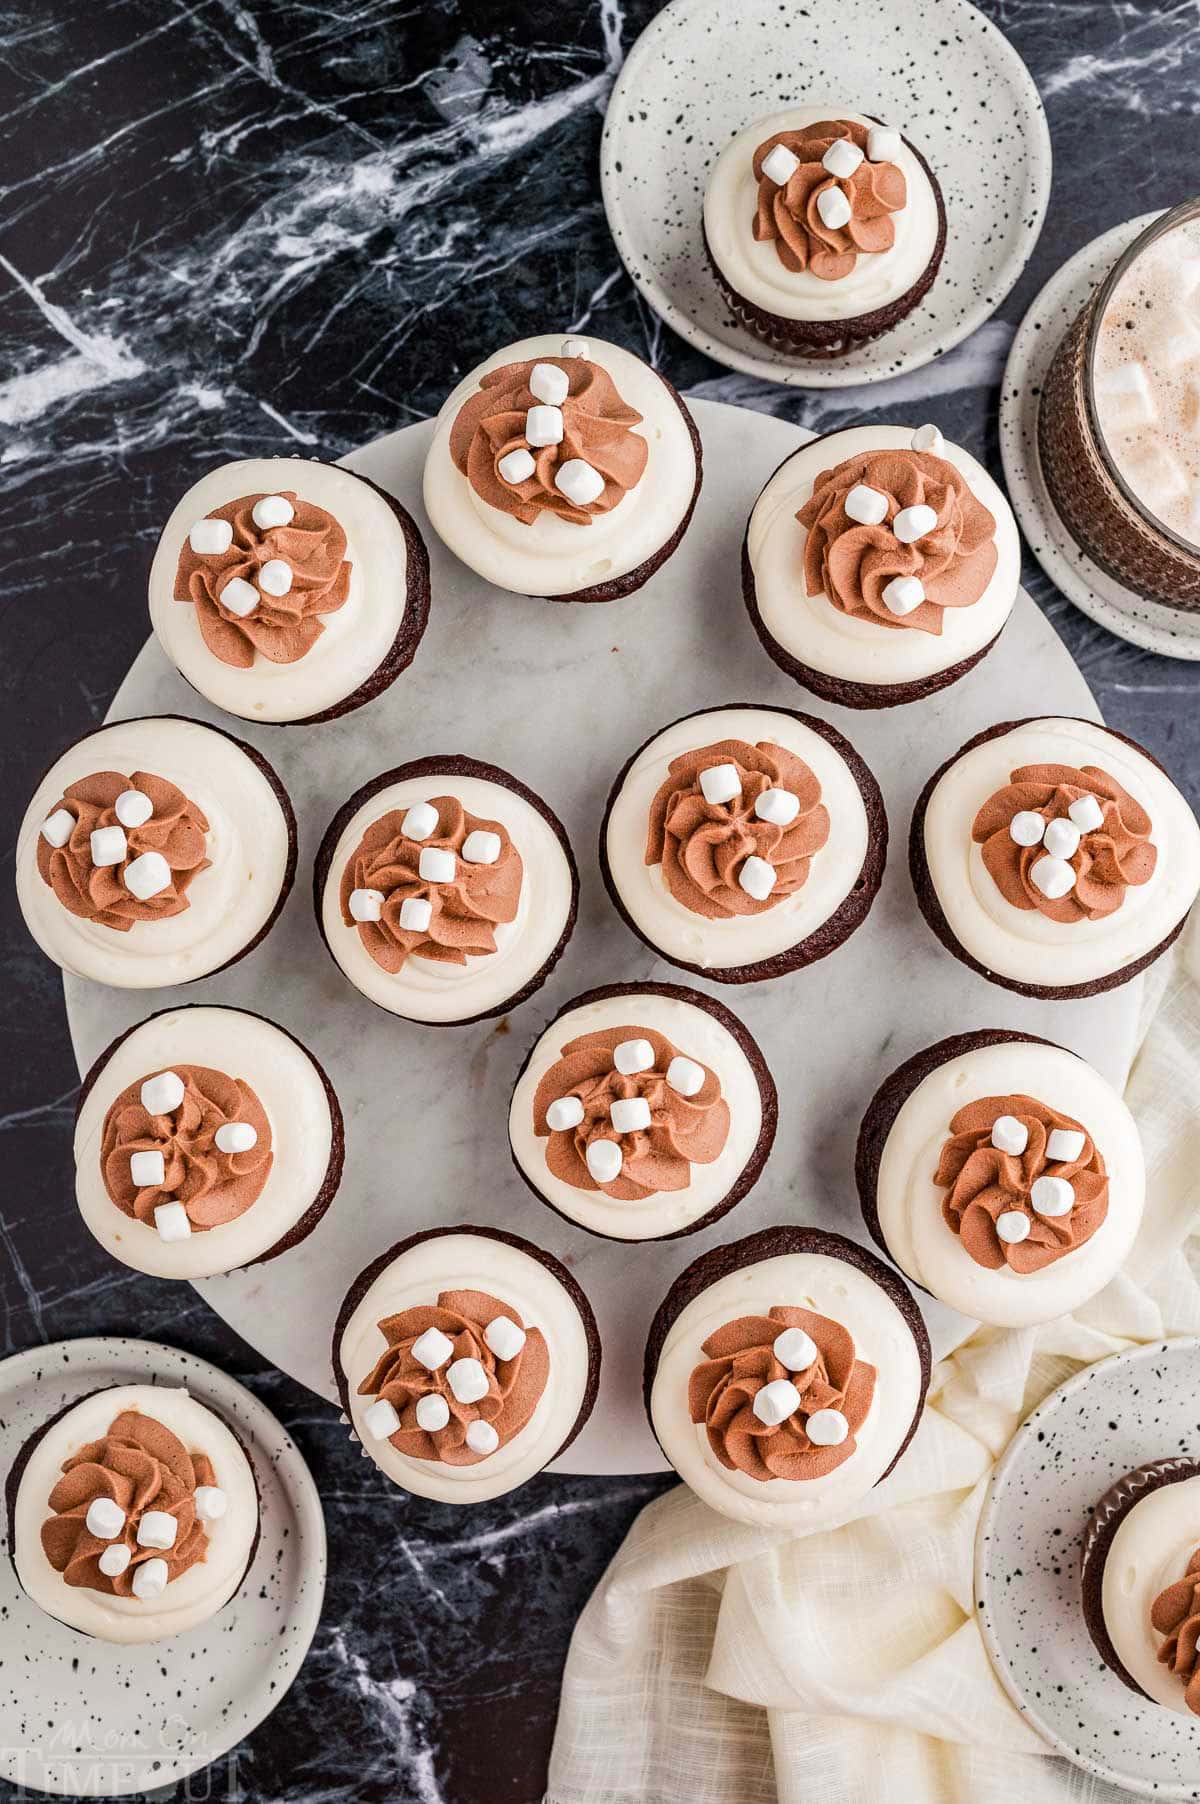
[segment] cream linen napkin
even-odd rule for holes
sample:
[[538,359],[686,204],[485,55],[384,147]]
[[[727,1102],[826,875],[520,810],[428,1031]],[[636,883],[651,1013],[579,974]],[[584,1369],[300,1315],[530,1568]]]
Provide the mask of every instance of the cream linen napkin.
[[1198,918],[1147,983],[1141,1044],[1125,1094],[1142,1132],[1148,1167],[1148,1204],[1143,1227],[1125,1271],[1080,1313],[1028,1331],[981,1328],[935,1369],[923,1421],[901,1463],[842,1526],[800,1539],[730,1523],[679,1486],[643,1510],[576,1626],[566,1667],[546,1804],[782,1804],[1107,1804],[1129,1794],[1090,1778],[1049,1753],[1008,1700],[991,1671],[972,1609],[975,1528],[993,1463],[1022,1420],[1044,1396],[1084,1365],[1139,1342],[1200,1331],[1200,1239],[1190,1238],[1200,1207],[1200,922]]

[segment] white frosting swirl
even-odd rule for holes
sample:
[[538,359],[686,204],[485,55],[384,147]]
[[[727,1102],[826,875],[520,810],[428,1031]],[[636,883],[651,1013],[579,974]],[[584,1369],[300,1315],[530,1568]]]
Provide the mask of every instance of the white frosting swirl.
[[1113,1537],[1103,1569],[1101,1602],[1104,1621],[1111,1643],[1127,1673],[1155,1703],[1196,1720],[1186,1705],[1184,1684],[1157,1657],[1163,1638],[1154,1631],[1149,1613],[1157,1595],[1183,1577],[1189,1560],[1200,1544],[1200,1475],[1164,1485],[1140,1498],[1125,1514]]

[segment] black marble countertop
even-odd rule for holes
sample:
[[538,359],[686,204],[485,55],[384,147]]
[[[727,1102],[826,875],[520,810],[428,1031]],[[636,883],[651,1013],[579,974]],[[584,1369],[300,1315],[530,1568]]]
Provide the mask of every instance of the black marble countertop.
[[[574,1619],[638,1509],[669,1481],[540,1477],[515,1496],[465,1513],[389,1494],[386,1519],[403,1555],[382,1566],[375,1551],[386,1481],[353,1453],[332,1410],[269,1368],[191,1292],[115,1268],[81,1227],[72,1200],[71,1127],[75,1082],[59,977],[23,931],[10,875],[18,817],[45,763],[101,716],[146,633],[145,577],[158,528],[180,492],[206,467],[229,458],[299,450],[330,457],[434,410],[463,371],[499,344],[552,324],[625,342],[685,389],[780,414],[819,430],[865,408],[888,417],[889,387],[803,393],[728,374],[685,346],[650,313],[623,272],[605,225],[597,169],[603,105],[622,56],[657,8],[653,0],[429,0],[11,0],[0,9],[0,731],[5,779],[3,934],[0,1267],[3,1352],[91,1332],[159,1337],[211,1358],[245,1382],[283,1418],[313,1467],[330,1524],[330,1577],[324,1617],[302,1675],[276,1712],[196,1797],[297,1801],[349,1797],[398,1804],[532,1804],[541,1794],[562,1663]],[[939,423],[999,473],[996,391],[1015,323],[1050,272],[1100,230],[1195,190],[1200,100],[1200,24],[1190,0],[986,0],[1038,80],[1051,124],[1056,168],[1048,220],[1031,263],[996,318],[925,374]],[[1200,666],[1168,662],[1121,643],[1077,613],[1027,560],[1026,583],[1072,649],[1109,720],[1160,755],[1195,801],[1200,782]]]

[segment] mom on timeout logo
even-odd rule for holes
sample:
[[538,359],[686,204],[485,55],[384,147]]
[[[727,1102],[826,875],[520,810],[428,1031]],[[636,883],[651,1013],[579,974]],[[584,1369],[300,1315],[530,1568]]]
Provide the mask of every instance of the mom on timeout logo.
[[170,1799],[181,1804],[211,1800],[211,1804],[239,1804],[245,1795],[239,1777],[239,1754],[233,1749],[212,1760],[206,1751],[207,1733],[195,1729],[178,1713],[149,1728],[135,1730],[99,1729],[91,1721],[63,1719],[34,1744],[2,1747],[0,1765],[19,1800],[45,1799],[46,1794],[81,1798]]

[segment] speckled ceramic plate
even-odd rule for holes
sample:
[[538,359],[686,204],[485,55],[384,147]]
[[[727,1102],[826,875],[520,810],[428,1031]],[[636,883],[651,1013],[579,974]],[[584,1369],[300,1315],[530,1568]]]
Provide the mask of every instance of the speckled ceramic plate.
[[1151,1344],[1090,1366],[1048,1397],[1021,1427],[997,1465],[979,1525],[976,1549],[976,1597],[980,1626],[992,1662],[1005,1689],[1034,1729],[1070,1760],[1095,1775],[1142,1794],[1189,1801],[1200,1797],[1200,1728],[1195,1719],[1141,1699],[1101,1661],[1086,1628],[1079,1599],[1080,1544],[1090,1509],[1116,1479],[1144,1462],[1197,1448],[1197,1394],[1200,1389],[1200,1340],[1187,1338]]
[[1056,511],[1044,481],[1037,442],[1038,401],[1046,373],[1061,339],[1091,294],[1134,238],[1160,215],[1155,210],[1110,230],[1084,247],[1048,281],[1025,315],[1010,351],[1001,388],[1000,443],[1009,494],[1030,549],[1053,582],[1084,613],[1119,636],[1147,650],[1182,659],[1200,660],[1200,616],[1189,616],[1141,596],[1098,568],[1074,542]]
[[0,1561],[0,1635],[6,1652],[0,1667],[0,1772],[24,1795],[26,1790],[91,1798],[158,1791],[227,1756],[230,1796],[239,1791],[232,1749],[279,1703],[304,1659],[319,1620],[324,1594],[326,1557],[324,1520],[315,1485],[297,1448],[270,1412],[244,1388],[207,1362],[175,1349],[139,1340],[93,1337],[32,1349],[0,1363],[0,1472],[6,1472],[29,1435],[64,1406],[103,1386],[149,1382],[181,1384],[232,1425],[252,1457],[261,1500],[261,1539],[240,1593],[208,1623],[165,1642],[122,1648],[83,1635],[47,1617],[20,1589],[8,1554]]
[[[951,349],[992,314],[1013,286],[1034,248],[1045,214],[1051,179],[1051,138],[1033,80],[1009,41],[967,0],[842,0],[836,6],[789,8],[774,0],[673,0],[642,33],[626,60],[609,104],[602,142],[601,175],[606,213],[621,257],[647,302],[685,338],[723,365],[777,382],[804,387],[835,387],[875,381],[920,367]],[[942,189],[948,216],[947,246],[941,269],[926,299],[890,333],[842,358],[809,361],[773,351],[734,323],[708,266],[701,231],[701,206],[709,168],[719,150],[745,124],[783,106],[829,99],[898,125],[926,155]]]

